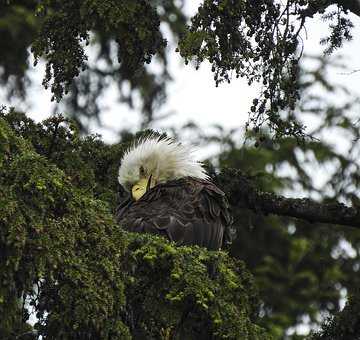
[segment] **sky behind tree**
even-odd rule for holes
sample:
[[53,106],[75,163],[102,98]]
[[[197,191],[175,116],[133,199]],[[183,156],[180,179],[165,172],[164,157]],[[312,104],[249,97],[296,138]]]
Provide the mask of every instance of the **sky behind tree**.
[[[209,65],[204,63],[198,71],[190,64],[185,66],[179,55],[174,52],[176,46],[174,41],[169,40],[167,48],[171,51],[170,64],[170,72],[174,80],[169,86],[167,101],[160,110],[160,116],[169,114],[169,117],[153,124],[152,128],[166,131],[168,127],[173,126],[179,127],[191,120],[203,128],[208,128],[214,124],[218,124],[227,129],[243,127],[248,118],[247,114],[252,100],[256,96],[258,88],[256,84],[248,86],[245,80],[233,78],[230,84],[222,83],[216,88]],[[90,132],[102,134],[104,140],[111,143],[116,140],[118,131],[122,129],[139,130],[141,121],[139,111],[129,109],[126,104],[119,103],[117,99],[117,89],[114,84],[106,93],[101,100],[102,106],[102,113],[101,118],[103,126],[101,127],[95,122],[91,123]],[[329,77],[330,83],[339,83],[360,94],[359,84],[360,80],[360,18],[350,14],[355,27],[352,32],[354,39],[350,42],[346,42],[343,48],[333,54],[332,59],[339,55],[343,57],[342,61],[349,71],[334,70]],[[49,90],[45,90],[41,84],[44,73],[44,63],[40,63],[31,70],[30,77],[33,83],[29,91],[28,102],[25,104],[17,101],[9,102],[4,99],[4,95],[0,91],[0,97],[5,104],[26,110],[31,117],[37,121],[47,118],[53,110],[55,104],[51,102],[51,94]],[[307,32],[303,34],[305,55],[320,55],[326,47],[320,45],[320,39],[327,34],[327,23],[321,21],[316,15],[315,18],[307,24]],[[201,1],[187,1],[185,5],[186,11],[190,17],[195,13]],[[335,146],[346,152],[346,143],[341,143],[342,138],[336,140],[332,137]],[[311,67],[311,61],[305,61],[306,65]],[[94,50],[89,52],[91,62],[91,55],[95,55]],[[316,122],[308,121],[305,125],[311,125]],[[200,155],[206,156],[208,152],[200,152]],[[150,66],[156,68],[156,60]],[[166,27],[161,28],[166,31]]]

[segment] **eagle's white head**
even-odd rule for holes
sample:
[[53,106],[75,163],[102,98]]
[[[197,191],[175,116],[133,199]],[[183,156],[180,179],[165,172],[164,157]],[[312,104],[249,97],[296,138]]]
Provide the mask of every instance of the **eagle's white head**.
[[128,191],[132,193],[134,199],[138,199],[150,188],[159,183],[163,183],[172,180],[182,178],[188,176],[201,179],[209,179],[201,163],[195,160],[193,156],[193,151],[190,146],[186,146],[170,138],[163,138],[151,135],[137,141],[124,154],[121,160],[121,164],[118,177],[119,183]]

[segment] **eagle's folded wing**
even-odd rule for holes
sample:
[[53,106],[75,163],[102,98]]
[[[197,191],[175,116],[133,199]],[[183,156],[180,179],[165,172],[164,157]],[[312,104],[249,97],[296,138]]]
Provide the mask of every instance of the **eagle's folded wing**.
[[120,206],[117,214],[118,220],[121,226],[130,231],[152,233],[166,236],[169,240],[174,241],[180,245],[198,245],[213,250],[219,249],[227,239],[232,222],[227,201],[223,192],[210,182],[203,180],[197,180],[190,178],[173,181],[155,186],[138,201],[130,201]]

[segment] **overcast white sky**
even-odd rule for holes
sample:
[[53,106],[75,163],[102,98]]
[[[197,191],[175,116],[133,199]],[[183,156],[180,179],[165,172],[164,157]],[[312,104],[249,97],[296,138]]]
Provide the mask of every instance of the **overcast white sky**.
[[[197,72],[190,64],[185,66],[178,54],[174,52],[175,46],[170,43],[168,47],[172,53],[169,65],[174,81],[169,85],[167,102],[161,109],[160,115],[169,112],[176,112],[171,117],[152,126],[154,129],[166,131],[166,126],[179,126],[191,120],[207,130],[213,124],[219,124],[227,129],[243,127],[247,119],[247,114],[252,100],[257,93],[256,85],[249,87],[243,79],[233,79],[230,84],[225,83],[216,88],[209,65],[204,63]],[[94,123],[90,132],[101,134],[106,142],[114,142],[118,136],[113,130],[129,129],[136,132],[139,128],[140,117],[138,112],[129,110],[127,106],[118,102],[118,96],[114,85],[102,99],[103,108],[101,118],[105,127],[99,127]],[[44,119],[52,112],[52,107],[50,91],[43,88],[41,83],[44,72],[44,63],[40,63],[37,67],[31,71],[31,77],[33,84],[29,92],[29,99],[26,106],[22,103],[13,102],[8,103],[0,97],[1,103],[14,106],[27,112],[29,116],[37,121]],[[354,38],[351,42],[347,42],[337,53],[343,55],[349,70],[360,70],[360,17],[351,16],[355,27],[352,31]],[[316,18],[307,24],[307,38],[303,35],[305,48],[303,53],[315,55],[322,53],[324,48],[318,41],[328,33],[327,24]],[[329,76],[332,81],[343,84],[353,91],[357,91],[360,96],[360,72],[344,74],[335,69]],[[346,136],[336,133],[325,137],[338,150],[345,153],[350,142]],[[325,169],[315,169],[315,163],[311,172],[316,176],[315,180],[320,189],[327,178],[323,175]],[[202,159],[212,155],[218,150],[212,146],[197,150],[197,158]],[[195,14],[201,1],[197,0],[187,0],[186,5],[186,10],[189,15]],[[314,122],[310,121],[305,123],[309,126]],[[338,98],[329,98],[329,100],[338,100]],[[285,168],[286,173],[292,170]],[[241,135],[238,142],[242,143]]]
[[[256,86],[249,87],[242,79],[235,79],[229,84],[222,84],[216,89],[209,66],[204,63],[197,72],[191,65],[185,66],[177,53],[172,53],[170,64],[171,73],[175,80],[169,87],[169,96],[166,105],[161,109],[162,113],[175,112],[177,113],[154,128],[159,128],[169,125],[179,125],[191,119],[201,126],[206,127],[212,124],[220,124],[227,128],[243,126],[247,118],[247,113],[252,99],[257,93]],[[117,100],[116,89],[111,89],[103,99],[104,108],[102,118],[104,125],[110,127],[109,130],[93,125],[92,132],[101,133],[107,142],[113,142],[115,135],[110,129],[120,130],[122,128],[130,128],[134,131],[138,129],[139,117],[138,113],[128,109],[126,105],[120,104]],[[38,67],[30,74],[34,84],[30,91],[28,111],[30,116],[36,120],[41,120],[47,117],[52,107],[50,92],[43,89],[41,82],[43,75],[43,68]],[[353,19],[355,26],[353,33],[354,38],[352,42],[348,43],[339,52],[346,57],[346,62],[350,70],[360,69],[360,19],[354,16]],[[320,38],[327,34],[327,25],[316,19],[307,26],[307,32],[308,38],[305,42],[305,53],[310,54],[322,53],[323,47],[319,45]],[[360,72],[345,75],[335,71],[330,77],[335,81],[340,82],[352,89],[360,92],[359,86],[360,82]],[[195,13],[201,0],[187,1],[186,9],[189,14]],[[172,51],[174,50],[174,46],[168,46]]]

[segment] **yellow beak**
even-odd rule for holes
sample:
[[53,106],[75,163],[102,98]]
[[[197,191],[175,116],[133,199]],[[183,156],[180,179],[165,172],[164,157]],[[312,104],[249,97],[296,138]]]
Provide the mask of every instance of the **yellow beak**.
[[155,182],[152,178],[152,176],[148,177],[150,178],[141,178],[137,183],[133,185],[132,190],[132,195],[133,199],[137,201],[138,200],[151,188],[155,186]]

